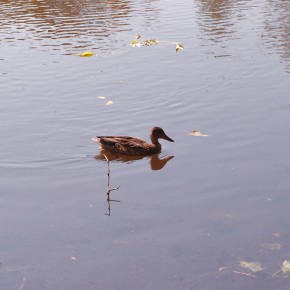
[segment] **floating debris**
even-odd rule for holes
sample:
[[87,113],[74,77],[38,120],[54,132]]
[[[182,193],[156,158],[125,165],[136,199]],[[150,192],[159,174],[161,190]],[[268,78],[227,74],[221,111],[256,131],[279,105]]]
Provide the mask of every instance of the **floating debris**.
[[130,46],[134,47],[138,47],[147,46],[157,45],[161,43],[175,45],[175,48],[176,52],[181,51],[185,48],[184,47],[182,43],[176,42],[169,42],[159,41],[155,39],[149,39],[141,40],[141,35],[139,34],[138,33],[135,37],[135,39],[131,41]]
[[263,269],[261,265],[261,263],[257,262],[250,262],[244,261],[240,261],[240,266],[246,268],[247,268],[253,272],[254,273],[264,270]]
[[87,51],[85,52],[84,52],[80,54],[78,54],[78,56],[83,57],[89,57],[94,55],[94,53],[92,52]]
[[192,130],[189,134],[189,135],[199,137],[206,137],[210,135],[204,134],[202,132],[195,130],[193,132]]

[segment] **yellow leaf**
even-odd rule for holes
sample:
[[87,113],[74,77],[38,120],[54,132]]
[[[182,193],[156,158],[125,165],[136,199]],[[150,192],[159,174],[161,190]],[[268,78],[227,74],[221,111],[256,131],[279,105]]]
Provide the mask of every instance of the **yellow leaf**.
[[280,250],[282,246],[279,244],[274,244],[268,243],[270,244],[261,244],[261,247],[268,250]]
[[138,46],[136,47],[141,47],[142,43],[137,39],[135,39],[129,44],[133,47]]
[[149,40],[151,44],[158,44],[157,40],[155,39],[151,39]]
[[193,130],[195,131],[191,131],[189,134],[189,135],[199,137],[203,137],[210,136],[205,134],[204,134],[199,131]]
[[261,263],[257,262],[250,262],[244,261],[240,261],[240,266],[243,267],[250,269],[251,271],[255,273],[256,272],[262,271],[264,269],[261,267]]
[[185,48],[184,47],[183,44],[179,43],[177,43],[175,47],[176,48],[176,52],[181,51]]
[[99,99],[106,99],[106,97],[104,96],[98,96]]
[[88,52],[84,52],[80,54],[78,54],[78,56],[85,57],[89,57],[94,55],[93,52],[92,52],[86,51]]
[[145,43],[143,43],[147,46],[150,46],[151,44],[150,40],[145,40]]
[[112,105],[113,103],[114,102],[110,100],[104,105]]

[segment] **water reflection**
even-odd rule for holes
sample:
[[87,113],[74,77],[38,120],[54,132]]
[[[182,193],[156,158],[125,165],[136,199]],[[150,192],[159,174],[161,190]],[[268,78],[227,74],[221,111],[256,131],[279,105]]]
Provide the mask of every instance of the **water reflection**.
[[74,51],[87,48],[94,49],[110,47],[116,43],[117,35],[120,32],[132,30],[131,22],[131,18],[140,16],[140,12],[145,11],[140,18],[146,19],[147,26],[150,22],[150,14],[157,11],[151,3],[142,1],[138,4],[144,8],[139,8],[137,3],[127,0],[118,1],[114,0],[101,1],[97,0],[76,0],[60,1],[50,0],[46,1],[40,0],[36,1],[30,0],[10,1],[6,0],[2,0],[0,20],[1,21],[0,42],[8,43],[14,43],[21,40],[30,42],[30,47],[47,46],[59,51],[63,46],[68,50]]
[[[199,27],[201,31],[201,38],[207,40],[206,46],[208,46],[208,41],[216,45],[218,43],[223,42],[219,47],[223,49],[227,47],[226,41],[233,39],[238,36],[236,34],[237,30],[235,26],[236,22],[244,18],[241,7],[245,1],[219,0],[208,1],[206,0],[195,0],[198,9],[197,16],[197,20]],[[215,50],[211,53],[218,53],[215,46]]]
[[130,163],[135,161],[138,160],[145,159],[149,159],[150,167],[153,170],[160,170],[164,168],[168,161],[169,162],[172,158],[173,160],[174,156],[161,156],[161,154],[160,153],[151,155],[149,156],[134,156],[120,155],[116,155],[110,152],[104,150],[100,150],[100,153],[94,157],[97,160],[107,161],[104,155],[106,155],[109,161],[114,161],[126,163]]
[[[230,56],[231,54],[229,47],[233,40],[240,39],[243,37],[243,29],[245,38],[249,32],[257,29],[259,30],[267,47],[276,52],[286,61],[287,71],[290,72],[290,29],[289,25],[290,21],[290,2],[282,0],[269,0],[263,1],[265,5],[260,4],[255,1],[233,0],[195,0],[197,10],[196,17],[199,28],[201,32],[200,39],[206,43],[204,45],[208,51],[216,56]],[[255,22],[252,20],[248,17],[255,17]],[[251,27],[249,28],[249,21],[251,21]]]
[[264,24],[264,32],[262,36],[266,44],[270,49],[274,49],[286,62],[287,72],[290,72],[290,12],[290,1],[278,0],[268,0],[264,8],[264,13],[265,17]]

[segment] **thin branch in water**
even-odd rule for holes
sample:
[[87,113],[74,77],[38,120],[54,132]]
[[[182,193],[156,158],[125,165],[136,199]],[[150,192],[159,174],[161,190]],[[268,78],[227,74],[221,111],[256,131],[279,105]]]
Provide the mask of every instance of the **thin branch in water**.
[[283,270],[281,268],[280,270],[272,274],[272,277],[277,277],[277,274],[281,273]]
[[111,189],[110,186],[110,168],[109,161],[106,155],[104,154],[103,154],[107,162],[107,178],[108,176],[107,183],[107,196],[108,210],[108,214],[104,214],[110,216],[111,212],[111,208],[110,203],[111,201],[116,202],[122,202],[119,200],[114,200],[110,199],[110,195],[111,191],[112,191],[116,190],[120,188],[120,186]]
[[234,271],[232,272],[240,275],[248,276],[249,277],[256,278],[256,276],[249,273],[246,273],[232,270]]
[[109,161],[106,155],[104,154],[103,154],[107,162],[107,174],[108,178],[107,185],[107,190],[108,188],[107,194],[109,195],[110,192],[116,190],[120,188],[120,186],[117,187],[112,189],[110,187],[110,170]]

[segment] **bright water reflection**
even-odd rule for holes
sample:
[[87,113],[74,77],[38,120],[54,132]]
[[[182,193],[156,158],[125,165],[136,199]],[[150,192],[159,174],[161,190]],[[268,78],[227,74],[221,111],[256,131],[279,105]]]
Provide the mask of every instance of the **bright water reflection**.
[[119,37],[119,33],[133,30],[132,22],[144,19],[144,11],[146,11],[146,24],[150,26],[150,20],[158,16],[158,11],[154,5],[154,1],[135,3],[126,0],[120,1],[77,0],[61,1],[34,1],[24,0],[11,2],[2,0],[1,7],[2,12],[0,17],[1,25],[1,29],[0,33],[1,37],[0,43],[9,43],[13,45],[23,42],[26,46],[28,43],[30,48],[47,47],[47,50],[54,51],[65,50],[66,53],[72,53],[84,49],[95,49],[101,51],[110,48],[118,46]]
[[270,52],[276,51],[282,59],[286,64],[288,73],[290,73],[290,12],[290,1],[278,1],[268,0],[264,6],[262,11],[264,18],[264,30],[262,33],[262,37],[266,44]]

